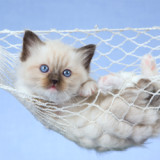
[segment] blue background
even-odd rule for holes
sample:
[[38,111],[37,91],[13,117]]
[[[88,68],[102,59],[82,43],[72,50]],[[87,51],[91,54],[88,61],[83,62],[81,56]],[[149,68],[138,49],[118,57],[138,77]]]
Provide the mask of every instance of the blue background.
[[[92,29],[97,24],[101,28],[106,27],[104,28],[142,27],[160,26],[160,0],[83,0],[40,0],[0,0],[0,30],[6,29],[15,30],[22,30],[26,29],[37,30],[47,30],[52,28],[61,29],[73,29],[77,28],[84,29]],[[149,159],[159,160],[160,154],[160,138],[152,139],[147,141],[144,147],[131,148],[126,151],[116,151],[104,153],[99,153],[81,148],[72,142],[55,132],[45,129],[15,98],[5,91],[0,90],[0,160],[37,160],[63,160],[61,159],[71,160],[75,159],[84,160],[102,160],[107,159],[112,160],[121,159],[126,160],[139,159],[151,160]]]

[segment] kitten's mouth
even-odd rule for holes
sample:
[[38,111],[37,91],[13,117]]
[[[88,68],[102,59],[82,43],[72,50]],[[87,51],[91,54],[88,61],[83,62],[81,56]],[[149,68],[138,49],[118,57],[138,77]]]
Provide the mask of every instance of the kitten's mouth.
[[51,86],[50,84],[47,88],[47,89],[52,90],[57,90],[56,86],[53,84]]
[[56,86],[54,85],[53,84],[50,88],[50,89],[54,90],[52,89],[56,90]]

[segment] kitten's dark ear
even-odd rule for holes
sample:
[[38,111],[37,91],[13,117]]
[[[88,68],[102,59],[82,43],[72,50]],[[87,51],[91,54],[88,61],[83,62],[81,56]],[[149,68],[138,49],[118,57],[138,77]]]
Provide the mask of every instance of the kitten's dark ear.
[[89,70],[91,60],[94,54],[96,47],[96,45],[92,44],[88,44],[90,45],[87,45],[77,49],[77,50],[81,55],[82,53],[82,57],[83,63],[86,69]]
[[26,61],[28,57],[29,57],[31,53],[30,52],[30,48],[38,44],[42,44],[40,45],[44,44],[35,33],[31,32],[33,31],[26,30],[24,34],[23,41],[23,46],[22,50],[21,57],[20,56],[21,61]]

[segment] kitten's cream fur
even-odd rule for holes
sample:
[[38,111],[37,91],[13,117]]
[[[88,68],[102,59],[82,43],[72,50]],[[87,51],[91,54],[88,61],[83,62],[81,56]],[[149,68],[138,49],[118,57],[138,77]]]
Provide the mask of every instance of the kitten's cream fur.
[[[35,116],[38,119],[48,128],[58,131],[71,140],[84,147],[100,151],[113,150],[121,150],[131,146],[139,145],[149,138],[158,135],[160,131],[160,120],[159,111],[145,108],[148,104],[148,107],[157,107],[160,103],[160,96],[154,97],[154,93],[158,92],[159,87],[159,83],[151,83],[148,77],[144,76],[146,72],[151,77],[153,72],[157,74],[156,69],[155,60],[148,58],[143,60],[142,70],[144,75],[140,76],[128,73],[123,73],[115,75],[109,75],[109,78],[103,77],[99,80],[99,86],[106,92],[98,94],[96,93],[86,99],[76,94],[84,94],[87,89],[87,95],[92,94],[92,90],[95,91],[95,82],[89,79],[88,69],[91,57],[86,68],[84,60],[88,60],[86,54],[81,57],[81,54],[74,54],[79,52],[88,53],[88,48],[83,48],[78,51],[57,41],[51,42],[43,43],[36,37],[32,35],[32,41],[27,41],[24,37],[24,45],[21,58],[21,62],[18,73],[17,83],[16,87],[21,90],[30,94],[35,94],[46,98],[46,100],[39,99],[35,99],[35,101],[43,102],[45,106],[32,102],[23,102],[27,107]],[[60,71],[62,72],[63,69],[68,68],[72,70],[74,74],[70,79],[65,78],[56,91],[50,91],[44,87],[49,85],[45,77],[39,70],[39,66],[44,63],[48,64],[50,68],[53,68],[53,72]],[[58,103],[57,107],[53,102],[48,104],[48,100],[54,101]],[[74,104],[74,102],[78,102],[78,105]],[[123,90],[119,89],[123,86]],[[62,101],[66,103],[61,104]]]

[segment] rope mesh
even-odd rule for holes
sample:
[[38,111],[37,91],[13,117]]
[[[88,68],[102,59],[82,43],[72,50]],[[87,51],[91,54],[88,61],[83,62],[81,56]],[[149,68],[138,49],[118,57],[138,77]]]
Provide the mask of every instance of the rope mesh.
[[[69,104],[60,107],[53,103],[34,95],[27,95],[14,88],[15,68],[19,60],[19,55],[22,48],[22,40],[24,31],[14,31],[4,30],[0,32],[0,88],[7,90],[20,100],[23,105],[31,111],[33,115],[47,127],[56,131],[82,146],[88,148],[93,148],[99,151],[123,149],[132,146],[141,144],[150,137],[158,135],[160,130],[160,121],[158,100],[159,98],[159,87],[154,93],[150,89],[154,83],[158,83],[160,78],[159,75],[152,77],[147,77],[153,80],[143,87],[127,88],[122,88],[115,92],[111,91],[107,92],[105,106],[104,107],[100,97],[105,95],[99,90],[92,101],[91,97],[80,99],[77,103]],[[127,72],[132,72],[137,75],[141,75],[140,65],[142,57],[146,54],[151,54],[156,59],[157,67],[160,68],[160,27],[153,27],[151,28],[136,28],[114,29],[99,29],[83,30],[79,29],[71,30],[61,30],[35,31],[42,40],[53,39],[59,39],[62,41],[75,47],[79,47],[91,43],[97,45],[96,53],[92,61],[91,68],[91,75],[93,79],[97,80],[101,77],[112,73]],[[144,104],[140,102],[145,98],[149,100]],[[152,104],[153,100],[157,102],[156,104]],[[132,100],[128,98],[132,96]]]

